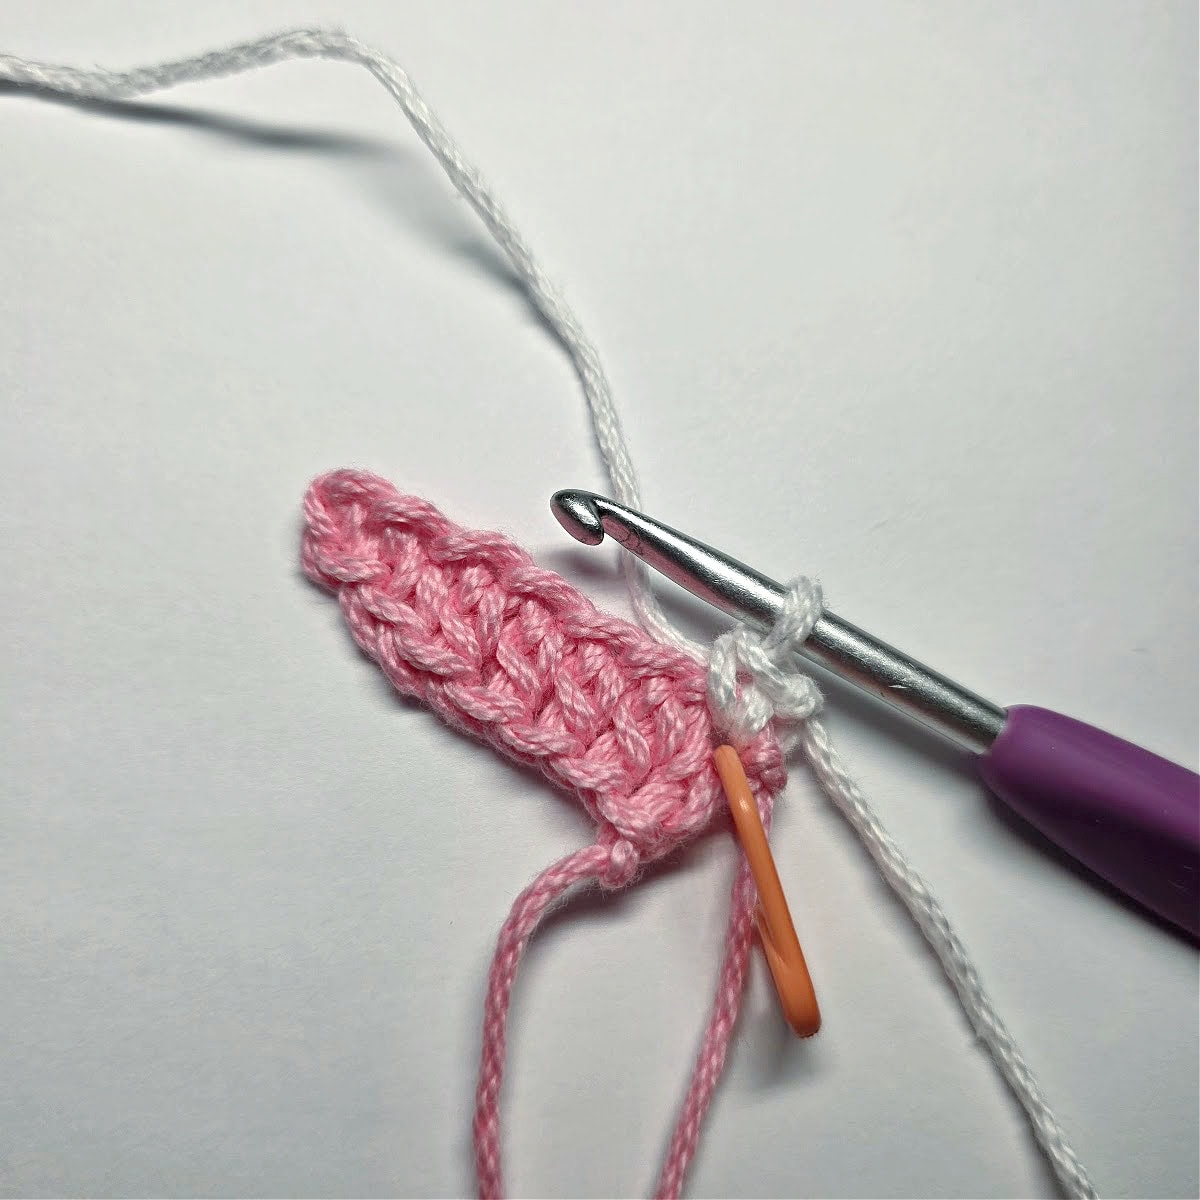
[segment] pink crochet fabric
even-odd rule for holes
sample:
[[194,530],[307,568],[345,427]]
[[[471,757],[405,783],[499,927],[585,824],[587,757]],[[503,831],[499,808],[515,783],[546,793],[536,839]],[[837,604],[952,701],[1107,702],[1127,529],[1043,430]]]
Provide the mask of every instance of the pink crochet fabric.
[[[424,500],[401,494],[378,476],[340,470],[314,481],[306,496],[302,561],[308,577],[335,593],[357,645],[380,666],[399,692],[421,700],[452,725],[539,770],[578,798],[597,824],[596,842],[549,867],[518,897],[501,931],[489,976],[474,1127],[477,1173],[482,1197],[502,1195],[499,1099],[505,1055],[506,1018],[516,969],[529,937],[550,905],[576,883],[593,880],[610,889],[632,884],[640,867],[674,851],[707,829],[726,806],[710,755],[717,741],[708,707],[704,665],[657,642],[631,623],[604,615],[562,578],[536,566],[525,552],[501,534],[464,530]],[[735,883],[731,919],[716,1000],[659,1183],[658,1196],[677,1196],[724,1060],[743,991],[755,893],[743,863]],[[768,729],[740,751],[765,820],[785,776],[778,742]]]

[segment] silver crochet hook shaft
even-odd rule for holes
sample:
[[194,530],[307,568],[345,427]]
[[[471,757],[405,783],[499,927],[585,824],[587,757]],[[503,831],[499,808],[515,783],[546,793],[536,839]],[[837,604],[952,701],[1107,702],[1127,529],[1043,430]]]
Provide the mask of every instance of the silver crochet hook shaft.
[[[980,776],[996,795],[1063,849],[1144,906],[1196,938],[1200,938],[1200,780],[1193,772],[1121,739],[1063,715],[1029,705],[1001,709],[826,610],[796,651],[971,751]],[[628,550],[700,598],[762,629],[773,625],[787,596],[781,585],[724,554],[623,505],[586,491],[559,491],[552,499],[552,510],[562,526],[581,543],[599,545],[607,532]]]
[[[629,551],[701,599],[763,630],[774,625],[787,591],[780,584],[719,551],[619,503],[587,491],[565,489],[554,494],[550,507],[561,525],[575,540],[597,546],[607,533]],[[986,752],[1005,725],[1005,711],[826,610],[797,652],[976,754]]]

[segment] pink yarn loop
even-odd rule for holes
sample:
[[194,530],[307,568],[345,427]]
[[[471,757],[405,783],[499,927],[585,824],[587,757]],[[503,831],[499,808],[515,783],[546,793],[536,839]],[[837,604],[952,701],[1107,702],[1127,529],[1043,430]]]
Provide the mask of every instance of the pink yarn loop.
[[618,838],[609,845],[600,844],[607,852],[607,857],[597,877],[601,886],[610,890],[616,890],[626,886],[633,882],[641,864],[637,850],[633,843],[624,838]]
[[[306,493],[302,563],[310,578],[335,593],[355,641],[402,694],[420,699],[450,724],[539,771],[578,798],[598,826],[596,842],[546,869],[518,897],[500,933],[489,976],[474,1127],[480,1194],[492,1198],[503,1194],[499,1102],[505,1057],[507,1015],[516,971],[528,939],[549,907],[575,885],[592,879],[609,890],[629,886],[643,865],[659,859],[699,836],[725,808],[711,756],[716,737],[708,707],[705,666],[680,651],[660,644],[635,625],[603,614],[560,576],[536,566],[525,551],[500,534],[467,530],[451,522],[426,501],[399,493],[388,482],[367,473],[344,470],[318,478]],[[743,870],[737,878],[717,996],[659,1184],[658,1195],[677,1195],[696,1146],[699,1128],[722,1069],[742,993],[752,929],[753,888]],[[765,816],[786,778],[779,745],[769,727],[739,751]]]

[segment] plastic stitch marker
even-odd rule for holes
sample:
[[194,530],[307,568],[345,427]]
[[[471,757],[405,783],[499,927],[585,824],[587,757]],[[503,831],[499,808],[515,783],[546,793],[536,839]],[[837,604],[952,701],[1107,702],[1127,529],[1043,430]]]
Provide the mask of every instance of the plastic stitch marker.
[[737,751],[729,745],[723,745],[714,752],[714,760],[758,893],[759,900],[756,917],[760,937],[786,1020],[796,1034],[802,1037],[811,1037],[820,1029],[821,1019],[815,991],[795,929],[755,800]]

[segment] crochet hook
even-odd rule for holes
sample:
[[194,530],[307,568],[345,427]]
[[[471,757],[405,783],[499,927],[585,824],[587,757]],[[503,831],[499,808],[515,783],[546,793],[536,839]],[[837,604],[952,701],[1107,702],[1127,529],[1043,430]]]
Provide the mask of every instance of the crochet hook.
[[[1034,706],[999,707],[827,610],[795,651],[946,737],[973,755],[979,775],[994,793],[1050,840],[1136,901],[1195,938],[1200,936],[1200,777],[1180,765],[1072,718]],[[587,545],[600,545],[606,533],[628,550],[699,598],[762,630],[773,626],[788,592],[782,585],[725,554],[620,503],[584,490],[564,490],[554,494],[550,508],[569,535]]]

